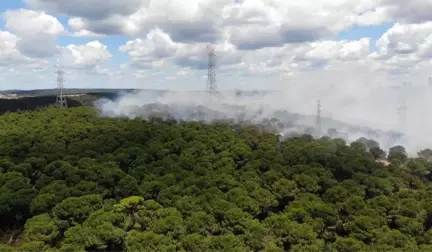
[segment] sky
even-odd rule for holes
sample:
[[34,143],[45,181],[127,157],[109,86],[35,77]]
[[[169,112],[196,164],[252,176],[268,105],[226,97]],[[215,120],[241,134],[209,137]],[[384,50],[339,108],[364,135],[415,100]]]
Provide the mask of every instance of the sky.
[[11,89],[39,89],[55,87],[55,62],[65,69],[66,88],[130,88],[188,90],[203,90],[206,84],[207,48],[212,45],[217,55],[217,84],[220,89],[255,89],[288,90],[294,85],[312,85],[316,90],[328,86],[346,88],[394,86],[406,82],[425,87],[432,71],[432,1],[428,0],[307,0],[297,1],[275,0],[54,0],[0,0],[0,90]]

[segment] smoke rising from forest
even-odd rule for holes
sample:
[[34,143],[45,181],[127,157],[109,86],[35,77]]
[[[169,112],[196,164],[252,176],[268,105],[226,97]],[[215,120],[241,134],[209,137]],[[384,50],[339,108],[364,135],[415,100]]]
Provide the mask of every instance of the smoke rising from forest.
[[[176,91],[144,91],[132,94],[124,94],[114,101],[108,100],[100,100],[97,105],[104,116],[114,117],[143,118],[158,116],[166,119],[204,121],[209,123],[219,120],[230,120],[236,123],[247,123],[265,125],[274,129],[284,136],[307,133],[315,134],[317,107],[317,100],[321,100],[321,135],[333,132],[331,137],[340,137],[350,142],[362,137],[373,139],[380,143],[381,148],[385,150],[394,145],[403,145],[411,155],[424,148],[432,147],[432,138],[428,138],[432,130],[432,118],[428,115],[427,110],[432,103],[429,98],[432,93],[432,88],[422,87],[390,87],[355,89],[347,85],[338,87],[328,85],[310,86],[304,85],[291,85],[289,91],[252,92],[248,91],[221,91],[219,96],[210,97],[206,92]],[[405,124],[402,116],[398,115],[397,109],[405,104]],[[332,130],[337,129],[336,135]]]

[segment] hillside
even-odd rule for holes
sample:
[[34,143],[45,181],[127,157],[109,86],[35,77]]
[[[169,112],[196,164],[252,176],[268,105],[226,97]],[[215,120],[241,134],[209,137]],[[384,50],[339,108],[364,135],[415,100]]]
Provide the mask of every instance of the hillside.
[[[37,96],[11,96],[14,98],[6,97],[0,98],[0,115],[9,112],[26,111],[30,110],[35,110],[51,106],[55,103],[56,99],[56,95],[50,95],[42,96],[35,95]],[[89,106],[93,106],[96,101],[102,98],[111,99],[115,99],[118,95],[118,93],[99,93],[93,92],[95,93],[70,94],[66,96],[68,107]]]
[[[35,90],[8,90],[0,91],[0,94],[7,95],[12,95],[10,94],[17,95],[18,97],[41,96],[54,96],[58,93],[57,89],[37,89]],[[86,89],[70,88],[68,89],[64,89],[63,93],[67,95],[80,94],[104,94],[109,93],[113,94],[114,93],[116,94],[122,92],[135,92],[138,90],[134,89]]]
[[[7,112],[14,112],[19,111],[34,110],[45,107],[50,106],[54,104],[56,100],[56,96],[41,96],[39,97],[25,97],[13,99],[0,99],[0,114],[3,114]],[[73,99],[67,98],[67,102],[69,107],[74,107],[81,106],[81,103]]]
[[[57,89],[40,89],[38,90],[6,90],[0,91],[0,115],[9,112],[15,112],[21,110],[33,110],[45,107],[50,106],[55,102],[55,98],[57,94]],[[70,89],[65,89],[64,93],[67,97],[69,107],[86,106],[94,106],[95,102],[102,98],[114,100],[123,94],[142,92],[146,92],[152,96],[160,96],[167,92],[174,92],[172,91],[162,90],[127,89]],[[253,95],[261,94],[271,92],[269,91],[238,91],[238,94]],[[204,91],[173,91],[175,92],[186,92],[188,93],[193,92],[202,92]]]
[[[432,251],[432,217],[431,150],[422,151],[419,158],[408,158],[402,146],[396,146],[386,155],[373,140],[362,139],[349,145],[344,140],[325,138],[316,140],[306,135],[280,141],[277,135],[262,131],[253,126],[234,126],[226,122],[213,123],[164,121],[156,118],[127,120],[98,117],[96,111],[88,106],[64,110],[51,108],[40,111],[11,113],[0,116],[0,232],[1,240],[0,251],[292,251],[296,252],[307,251],[355,252],[366,251]],[[386,166],[375,161],[386,156],[390,163]]]
[[[145,92],[152,93],[158,95],[168,92],[206,92],[204,91],[177,91],[167,90],[145,89],[109,89],[77,88],[68,88],[64,90],[64,94],[68,95],[79,94],[111,94],[128,93]],[[0,91],[0,95],[16,95],[20,97],[27,96],[51,96],[57,94],[57,89],[38,89],[34,90],[6,90]],[[267,90],[256,90],[242,91],[238,90],[236,91],[239,95],[242,94],[251,95],[264,94],[269,93],[275,91]],[[226,91],[219,91],[223,93],[226,92],[233,92],[228,90]]]

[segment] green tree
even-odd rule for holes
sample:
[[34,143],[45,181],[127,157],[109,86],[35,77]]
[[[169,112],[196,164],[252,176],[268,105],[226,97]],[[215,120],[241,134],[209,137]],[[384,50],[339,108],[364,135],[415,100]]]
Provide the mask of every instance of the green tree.
[[38,215],[28,219],[25,225],[24,234],[25,239],[29,241],[42,241],[47,243],[51,243],[60,235],[60,231],[56,222],[49,215],[45,213],[45,214]]

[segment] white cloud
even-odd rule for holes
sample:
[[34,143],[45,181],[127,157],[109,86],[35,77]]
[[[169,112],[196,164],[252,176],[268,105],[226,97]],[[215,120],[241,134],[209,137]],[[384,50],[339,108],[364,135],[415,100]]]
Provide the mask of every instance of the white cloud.
[[[68,24],[79,34],[123,34],[135,36],[149,31],[155,28],[160,28],[167,32],[174,41],[181,42],[214,42],[226,39],[244,49],[253,49],[268,46],[276,46],[285,43],[292,43],[310,41],[331,36],[355,24],[366,23],[373,24],[385,21],[377,19],[376,15],[368,15],[367,11],[374,10],[377,2],[372,0],[356,2],[346,0],[336,2],[332,0],[318,1],[307,0],[299,2],[276,0],[267,1],[261,0],[246,0],[240,4],[230,0],[213,1],[205,0],[147,0],[142,2],[133,13],[125,11],[120,7],[117,12],[111,2],[104,5],[106,15],[93,15],[77,12],[70,12],[73,16]],[[66,12],[69,8],[69,4],[59,1],[56,5],[57,9]],[[46,0],[32,0],[36,2],[53,2]]]
[[[174,42],[169,35],[160,29],[154,29],[147,34],[146,38],[129,41],[124,45],[120,47],[120,51],[128,53],[132,61],[132,65],[137,67],[146,68],[163,65],[164,61],[168,60],[180,66],[202,69],[207,67],[207,60],[208,44],[204,43],[197,43],[191,44]],[[217,44],[214,49],[217,52],[229,57],[223,57],[219,64],[233,64],[240,61],[240,56],[233,46],[227,43]]]
[[430,10],[432,9],[432,2],[429,0],[412,0],[408,1],[402,0],[381,0],[383,7],[384,5],[385,14],[389,19],[406,23],[420,23],[428,21],[432,21],[432,14]]
[[[349,0],[295,1],[273,0],[246,0],[242,1],[226,0],[126,0],[121,2],[114,0],[96,0],[92,1],[78,0],[24,0],[33,10],[12,10],[5,13],[6,29],[15,38],[13,47],[2,45],[3,58],[19,55],[29,60],[33,58],[48,59],[54,55],[60,56],[65,63],[72,68],[91,70],[93,74],[103,74],[114,71],[105,64],[113,57],[116,63],[117,49],[128,56],[128,60],[119,63],[126,67],[117,70],[140,76],[153,76],[149,72],[169,69],[169,78],[159,77],[167,83],[177,75],[191,82],[201,82],[207,66],[207,45],[212,44],[216,49],[218,64],[218,77],[225,81],[230,77],[234,86],[237,78],[242,78],[237,82],[258,84],[258,78],[271,78],[280,82],[296,79],[305,74],[312,76],[318,75],[323,71],[338,75],[337,71],[344,72],[347,66],[364,69],[364,74],[370,71],[368,75],[398,73],[408,77],[414,71],[421,72],[432,64],[430,26],[426,21],[431,19],[428,9],[431,5],[430,0],[413,0],[408,2],[399,0],[371,0],[355,1]],[[378,25],[390,22],[398,22],[376,44],[377,52],[371,51],[373,40],[367,37],[353,40],[333,40],[340,31],[348,30],[354,25]],[[74,36],[78,41],[82,37],[102,37],[101,41],[108,41],[113,34],[125,35],[128,41],[118,48],[108,48],[99,42],[75,42],[70,46],[56,45],[56,39],[59,35]],[[56,17],[60,14],[69,18],[66,30]],[[271,81],[265,81],[263,88]]]
[[16,47],[16,46],[18,39],[15,35],[9,32],[0,30],[0,61],[5,62],[16,59],[20,58],[21,56],[19,52]]
[[45,61],[32,59],[21,54],[17,47],[20,40],[16,35],[11,33],[7,31],[0,31],[0,66],[2,65],[12,67],[27,65],[29,67],[34,67],[38,68],[36,64],[43,64]]
[[145,39],[136,39],[132,41],[129,41],[124,45],[120,47],[120,51],[128,53],[132,60],[136,64],[142,63],[146,64],[155,61],[163,59],[172,57],[176,52],[178,48],[178,44],[173,42],[168,34],[159,29],[155,29],[148,33]]
[[360,1],[342,0],[338,1],[330,0],[315,1],[311,0],[295,1],[273,0],[246,0],[239,3],[232,0],[221,0],[217,1],[203,0],[130,0],[120,2],[113,0],[98,0],[90,2],[83,0],[25,0],[29,5],[35,8],[65,14],[71,17],[69,25],[75,32],[75,36],[99,36],[103,34],[123,34],[136,36],[156,28],[162,28],[175,42],[214,42],[227,39],[232,43],[244,49],[255,49],[270,46],[277,46],[287,43],[308,42],[324,38],[329,38],[341,31],[349,28],[353,25],[376,25],[391,21],[400,20],[408,22],[423,22],[432,18],[429,10],[432,4],[429,0],[415,0],[407,2],[400,0],[366,0]]
[[56,39],[57,36],[65,32],[63,25],[54,17],[43,12],[37,12],[32,10],[22,9],[16,10],[9,10],[5,12],[3,16],[6,21],[5,26],[7,30],[11,31],[20,38],[17,43],[17,47],[21,53],[30,57],[36,57],[43,58],[51,56],[57,52]]
[[379,61],[382,65],[382,67],[393,71],[408,71],[421,65],[432,58],[432,21],[419,24],[403,24],[397,23],[385,33],[382,36],[377,42],[378,52],[372,53],[370,57]]
[[[69,20],[69,25],[75,32],[79,33],[83,30],[87,33],[91,32],[95,34],[123,34],[132,36],[136,36],[156,28],[160,28],[169,33],[173,40],[181,42],[200,41],[216,41],[220,36],[222,19],[220,16],[223,6],[233,1],[229,0],[210,1],[206,0],[157,0],[150,0],[146,1],[141,1],[140,7],[135,8],[135,12],[127,14],[113,9],[109,12],[110,14],[103,17],[92,17],[88,15],[77,15]],[[61,8],[61,3],[57,6]]]
[[63,14],[75,16],[79,16],[87,18],[96,19],[102,19],[108,17],[112,15],[126,15],[131,14],[144,2],[147,0],[124,0],[120,1],[116,0],[90,0],[92,1],[84,0],[25,0],[26,3],[33,8],[42,10],[47,11],[51,11],[57,14]]
[[32,36],[36,34],[43,34],[56,36],[64,32],[64,28],[60,22],[54,17],[43,12],[37,12],[32,10],[22,9],[16,10],[9,10],[4,13],[4,16],[6,20],[6,28],[11,31],[17,34],[24,36]]
[[308,74],[313,74],[309,71],[318,71],[325,70],[333,64],[340,62],[354,62],[360,64],[362,60],[366,59],[370,51],[370,41],[367,37],[359,40],[353,40],[333,41],[327,40],[323,41],[298,44],[287,44],[282,47],[272,47],[251,51],[234,51],[230,53],[222,53],[218,55],[223,59],[225,56],[239,55],[238,59],[235,64],[223,68],[227,68],[234,71],[245,71],[250,75],[266,75],[289,76],[296,75],[307,70]]
[[312,60],[340,60],[345,61],[356,60],[360,60],[369,54],[370,48],[370,40],[367,38],[363,38],[356,41],[349,41],[345,40],[341,41],[330,41],[314,42],[307,46],[303,52],[304,56],[301,55],[297,57],[301,59]]
[[69,45],[62,49],[60,55],[60,61],[63,66],[71,68],[94,68],[108,61],[112,56],[108,49],[106,45],[103,44],[98,41],[93,41],[83,45]]
[[93,32],[86,29],[85,30],[85,25],[84,21],[80,18],[70,18],[68,21],[68,25],[74,30],[76,31],[71,34],[75,37],[105,37],[106,35]]

